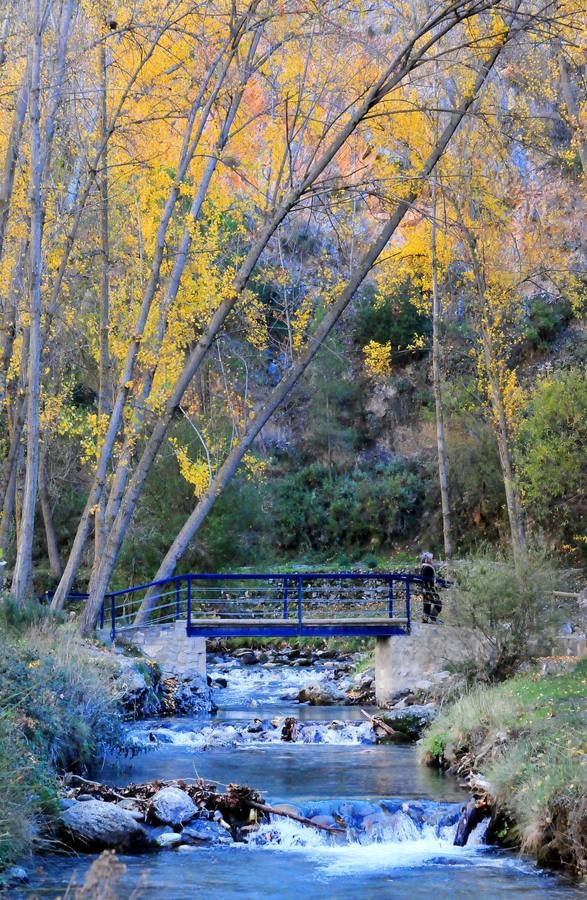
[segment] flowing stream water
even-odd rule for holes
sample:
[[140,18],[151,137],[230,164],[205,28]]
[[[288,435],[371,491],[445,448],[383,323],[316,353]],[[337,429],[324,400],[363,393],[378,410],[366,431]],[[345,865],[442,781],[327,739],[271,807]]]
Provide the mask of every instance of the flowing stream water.
[[[219,711],[214,717],[137,723],[132,729],[135,742],[155,748],[130,760],[106,765],[97,775],[105,782],[121,784],[161,778],[172,779],[198,776],[224,784],[233,781],[263,790],[268,803],[291,803],[306,816],[340,816],[350,825],[345,837],[328,835],[281,817],[262,827],[247,844],[193,847],[122,857],[127,867],[119,896],[184,900],[199,895],[213,900],[292,897],[313,900],[331,898],[440,898],[563,897],[584,896],[578,887],[538,870],[530,861],[483,844],[483,826],[479,826],[463,849],[452,845],[459,809],[467,797],[452,779],[419,765],[411,745],[376,745],[368,722],[355,707],[306,707],[285,698],[304,684],[326,677],[325,670],[238,665],[233,660],[212,660],[211,675],[227,678],[228,687],[214,692]],[[79,885],[94,857],[48,856],[37,858],[30,886],[13,896],[62,897],[72,877]],[[280,723],[273,727],[272,719],[295,715],[299,723],[296,743],[282,743]]]

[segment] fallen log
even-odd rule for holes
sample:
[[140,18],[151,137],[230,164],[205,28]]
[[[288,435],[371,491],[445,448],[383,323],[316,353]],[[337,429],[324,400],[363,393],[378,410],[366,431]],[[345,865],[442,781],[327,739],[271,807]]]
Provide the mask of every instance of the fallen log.
[[400,732],[398,732],[389,726],[379,718],[373,717],[361,708],[361,713],[372,723],[374,728],[380,728],[386,733],[390,736],[395,737],[401,736]]
[[333,833],[346,833],[344,828],[320,824],[312,821],[311,819],[283,810],[276,809],[266,804],[262,804],[251,800],[250,804],[253,808],[269,815],[274,815],[286,817],[300,823],[314,828],[318,830],[322,830]]

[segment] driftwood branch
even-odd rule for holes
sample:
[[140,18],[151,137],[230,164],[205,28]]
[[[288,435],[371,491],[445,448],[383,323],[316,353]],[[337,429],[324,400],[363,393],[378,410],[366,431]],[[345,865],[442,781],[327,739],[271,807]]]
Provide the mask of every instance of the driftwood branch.
[[361,708],[361,713],[372,723],[374,728],[381,728],[384,732],[390,736],[397,737],[400,733],[395,730],[389,726],[379,718],[373,717],[367,713],[364,709]]
[[338,827],[320,824],[312,821],[312,820],[287,811],[274,808],[268,805],[259,803],[254,801],[249,801],[249,805],[255,809],[271,815],[286,817],[307,826],[333,833],[344,833],[345,829]]

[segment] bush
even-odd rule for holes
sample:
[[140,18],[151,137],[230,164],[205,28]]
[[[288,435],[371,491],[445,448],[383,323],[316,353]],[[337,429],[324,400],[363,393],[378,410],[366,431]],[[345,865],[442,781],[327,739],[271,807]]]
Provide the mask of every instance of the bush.
[[587,440],[587,372],[575,369],[546,378],[538,384],[530,400],[526,416],[517,433],[517,463],[522,491],[528,511],[535,523],[548,530],[559,544],[567,543],[569,548],[587,557],[587,543],[584,536],[584,522],[587,506],[584,489],[587,482],[587,458],[585,451]]
[[515,672],[520,664],[543,651],[548,651],[552,645],[552,639],[560,622],[561,614],[551,595],[557,580],[557,573],[543,558],[532,558],[521,573],[516,574],[512,563],[490,559],[477,559],[466,563],[458,568],[449,608],[451,617],[456,623],[477,629],[483,634],[491,649],[489,663],[480,663],[481,669],[469,675],[491,681],[499,681]]
[[[354,328],[356,341],[362,348],[372,340],[382,344],[390,342],[394,351],[405,348],[412,343],[415,337],[428,337],[430,330],[430,317],[419,311],[417,304],[422,298],[413,285],[406,283],[390,295],[383,298],[367,297],[360,302],[356,309]],[[398,357],[409,361],[425,355],[427,347],[415,354],[411,353],[406,357]]]
[[351,550],[360,547],[373,549],[388,545],[395,539],[410,535],[417,525],[425,488],[416,468],[410,464],[395,463],[376,466],[369,471],[357,470],[337,473],[320,464],[309,465],[271,484],[275,544],[284,550],[299,550],[326,551],[336,547]]

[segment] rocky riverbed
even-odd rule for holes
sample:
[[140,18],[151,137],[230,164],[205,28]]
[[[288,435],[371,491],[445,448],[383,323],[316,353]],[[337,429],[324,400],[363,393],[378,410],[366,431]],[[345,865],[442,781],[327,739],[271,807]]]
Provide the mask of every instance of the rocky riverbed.
[[[120,662],[122,701],[129,717],[127,732],[133,752],[126,760],[112,759],[94,773],[64,778],[60,816],[50,837],[52,850],[82,854],[75,863],[60,855],[38,856],[30,872],[31,886],[13,890],[15,898],[32,896],[42,883],[44,896],[62,896],[75,869],[82,880],[96,854],[113,847],[127,869],[119,897],[136,896],[137,884],[148,876],[150,886],[142,896],[165,896],[166,900],[183,900],[199,889],[217,898],[238,894],[249,896],[282,897],[284,877],[294,889],[318,897],[326,889],[340,897],[376,896],[381,878],[405,879],[418,872],[418,885],[434,893],[449,878],[453,888],[466,871],[467,895],[472,878],[478,897],[492,897],[513,888],[527,896],[560,896],[558,884],[515,862],[515,857],[499,857],[483,844],[485,821],[466,836],[466,847],[455,847],[459,818],[468,798],[452,778],[418,765],[412,744],[437,711],[438,686],[449,679],[442,673],[430,690],[423,685],[397,698],[393,710],[378,710],[369,703],[372,674],[357,654],[335,656],[282,647],[275,651],[244,650],[231,655],[218,648],[208,659],[209,683],[174,680],[137,658]],[[182,705],[167,704],[179,689],[197,700],[194,713],[181,716]],[[308,890],[308,878],[326,882],[317,893]],[[181,878],[176,863],[182,854]],[[15,869],[15,884],[24,873]]]

